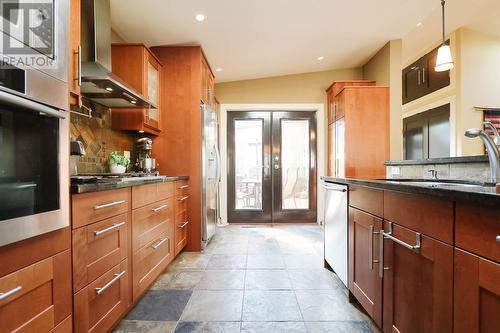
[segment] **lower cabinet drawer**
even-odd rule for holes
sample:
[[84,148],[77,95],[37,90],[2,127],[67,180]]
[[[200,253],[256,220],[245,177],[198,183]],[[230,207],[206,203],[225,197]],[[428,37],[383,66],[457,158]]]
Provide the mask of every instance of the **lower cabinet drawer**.
[[43,260],[5,276],[0,279],[0,332],[49,332],[71,314],[71,258],[70,251],[68,250],[52,257]]
[[136,252],[133,257],[133,298],[135,302],[142,294],[167,266],[173,260],[173,246],[168,231],[162,234],[157,238]]
[[73,242],[72,246],[73,250],[73,284],[75,292],[79,290],[118,264],[127,257],[129,224],[129,214],[126,213],[121,215],[80,228],[73,231]]
[[175,227],[174,240],[175,244],[174,249],[174,253],[176,257],[180,253],[187,243],[187,233],[189,221],[188,220],[187,211],[182,211],[176,215],[174,229]]
[[132,211],[132,248],[134,253],[141,248],[158,238],[158,236],[168,230],[168,224],[172,222],[173,214],[172,199],[168,199],[159,201]]
[[117,265],[74,295],[74,327],[76,333],[83,332],[106,332],[118,321],[128,308],[130,303],[129,290],[129,271],[126,259]]

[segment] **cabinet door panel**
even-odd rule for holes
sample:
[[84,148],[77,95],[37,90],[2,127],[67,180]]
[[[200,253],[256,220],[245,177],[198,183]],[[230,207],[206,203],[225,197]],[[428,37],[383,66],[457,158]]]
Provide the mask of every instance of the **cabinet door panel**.
[[[391,240],[386,238],[384,242],[383,311],[383,324],[384,332],[416,333],[422,332],[437,333],[452,332],[453,288],[453,247],[421,234],[421,248],[412,250],[407,248]],[[411,245],[416,244],[416,232],[393,223],[393,236]],[[389,231],[388,222],[384,222],[384,231]]]
[[455,248],[455,260],[454,321],[455,333],[489,333],[498,332],[500,325],[500,264],[485,259]]
[[379,276],[378,270],[379,242],[379,233],[382,226],[382,220],[376,217],[353,208],[349,208],[349,289],[367,312],[381,328],[382,322],[382,280]]

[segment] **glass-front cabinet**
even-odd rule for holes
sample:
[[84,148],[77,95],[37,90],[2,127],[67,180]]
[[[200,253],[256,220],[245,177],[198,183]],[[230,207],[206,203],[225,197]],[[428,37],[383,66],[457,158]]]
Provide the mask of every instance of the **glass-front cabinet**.
[[113,109],[112,116],[112,123],[113,129],[120,130],[144,132],[155,135],[159,134],[161,130],[161,90],[163,66],[149,48],[142,44],[120,44],[112,44],[112,55],[113,73],[117,75],[138,92],[144,96],[151,102],[151,106],[147,108],[127,109]]

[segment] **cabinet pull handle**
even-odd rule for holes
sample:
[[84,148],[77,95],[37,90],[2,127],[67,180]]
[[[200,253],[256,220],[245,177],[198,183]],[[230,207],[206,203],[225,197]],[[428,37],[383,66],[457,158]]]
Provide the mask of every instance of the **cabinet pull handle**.
[[169,206],[165,204],[163,205],[162,205],[156,208],[153,208],[152,211],[155,212],[159,211]]
[[157,249],[164,243],[169,239],[167,238],[162,238],[164,239],[160,239],[158,243],[156,245],[152,245],[151,247],[156,250]]
[[4,293],[0,293],[0,301],[5,299],[9,297],[22,290],[22,287],[20,286],[18,286]]
[[422,83],[425,83],[426,81],[426,68],[424,68],[426,67],[422,68]]
[[76,80],[79,87],[80,86],[82,85],[82,49],[81,45],[78,45],[77,50],[73,52],[76,56],[77,54],[77,69],[78,73],[76,78],[74,78],[75,82]]
[[189,185],[184,185],[177,188],[179,190],[185,189],[189,187]]
[[500,243],[500,235],[497,235],[496,238],[496,242]]
[[188,199],[189,197],[189,195],[183,197],[179,199],[177,200],[179,201],[184,201]]
[[374,227],[375,226],[371,225],[369,227],[369,234],[368,245],[369,249],[368,256],[368,265],[370,270],[373,270],[373,263],[379,263],[379,260],[374,260],[373,257],[373,239],[374,235],[379,234],[380,234],[380,232],[376,232],[374,231]]
[[122,271],[122,272],[115,274],[114,275],[113,279],[111,280],[103,286],[101,287],[95,288],[96,294],[99,295],[101,294],[108,288],[121,278],[126,272],[127,271]]
[[383,229],[378,233],[380,234],[379,241],[379,277],[382,278],[384,277],[384,231]]
[[417,232],[416,235],[416,244],[412,245],[401,240],[397,238],[392,235],[392,222],[389,222],[389,232],[387,233],[382,233],[382,238],[387,238],[408,249],[413,250],[420,249],[421,247],[421,234]]
[[421,85],[421,72],[419,67],[418,72],[418,85]]
[[178,226],[178,227],[182,229],[183,228],[190,222],[188,221],[187,221],[182,224]]
[[125,203],[125,200],[119,200],[121,201],[116,201],[99,205],[94,206],[95,211],[96,210],[110,207]]
[[94,235],[97,236],[103,234],[112,230],[120,227],[126,224],[126,222],[121,222],[119,223],[115,223],[109,227],[105,228],[106,229],[96,230],[94,231]]

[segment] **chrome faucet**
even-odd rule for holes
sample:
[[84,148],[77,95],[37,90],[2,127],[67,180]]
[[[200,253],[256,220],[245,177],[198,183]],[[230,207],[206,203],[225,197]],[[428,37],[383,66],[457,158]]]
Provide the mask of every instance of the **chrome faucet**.
[[498,183],[500,182],[500,157],[499,146],[496,145],[493,139],[491,139],[489,135],[483,130],[475,128],[472,128],[465,131],[465,136],[470,138],[474,138],[479,137],[482,139],[485,146],[488,154],[490,167],[491,177],[491,182]]
[[493,136],[493,141],[497,147],[500,147],[500,136],[497,129],[493,123],[489,121],[486,121],[482,124],[486,127],[489,127],[493,133],[494,137]]

